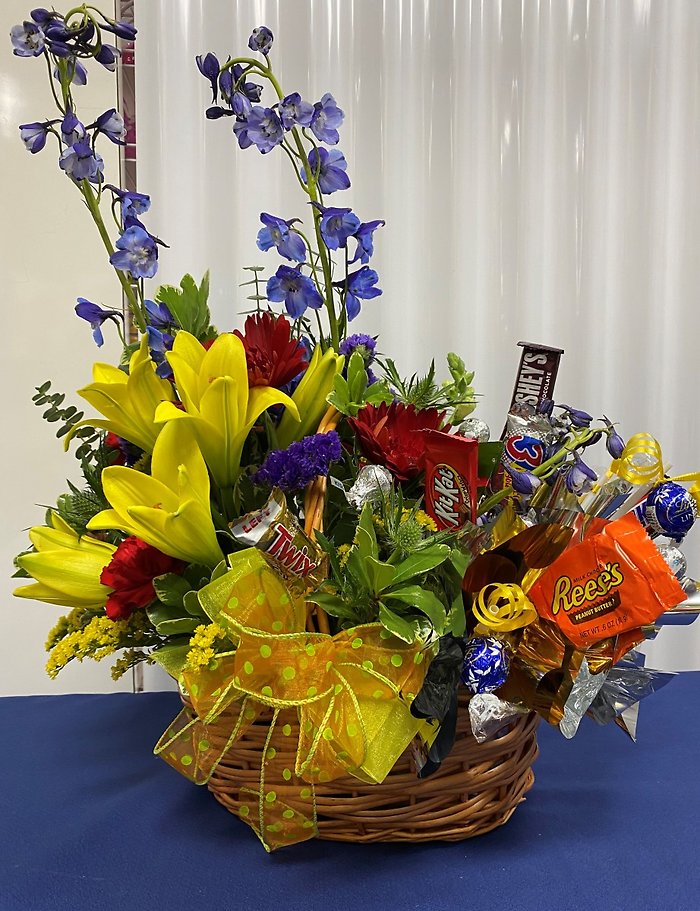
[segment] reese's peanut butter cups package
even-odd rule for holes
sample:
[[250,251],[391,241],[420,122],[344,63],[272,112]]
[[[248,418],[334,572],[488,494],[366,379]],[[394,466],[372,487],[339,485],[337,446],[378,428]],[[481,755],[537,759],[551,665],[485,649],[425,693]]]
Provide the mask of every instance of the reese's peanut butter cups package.
[[584,649],[592,643],[652,623],[664,612],[684,600],[685,593],[663,558],[635,516],[630,513],[620,519],[609,523],[599,533],[587,536],[584,541],[570,548],[552,564],[528,592],[540,616],[554,622],[570,642]]
[[301,578],[311,587],[317,584],[324,578],[323,552],[303,531],[292,512],[288,509],[284,493],[275,487],[264,506],[247,514],[230,526],[234,538],[243,545],[260,549],[286,579]]

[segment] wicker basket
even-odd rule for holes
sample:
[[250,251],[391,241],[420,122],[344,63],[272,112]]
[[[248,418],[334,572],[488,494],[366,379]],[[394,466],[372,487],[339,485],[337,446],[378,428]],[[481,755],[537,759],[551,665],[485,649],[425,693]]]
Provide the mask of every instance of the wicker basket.
[[[536,735],[537,717],[533,714],[520,717],[497,738],[482,744],[475,742],[469,726],[468,700],[465,696],[460,703],[457,738],[453,750],[437,772],[426,780],[417,779],[410,749],[405,752],[382,784],[368,785],[350,776],[315,786],[319,837],[328,840],[352,842],[413,842],[438,840],[455,841],[485,833],[505,823],[533,784],[534,776],[531,767],[538,754]],[[268,732],[269,718],[262,716],[224,755],[209,783],[209,788],[217,800],[235,815],[240,807],[239,789],[257,787],[262,752]],[[280,751],[266,766],[266,781],[275,781],[275,789],[291,807],[303,810],[284,786],[281,769],[294,765],[295,752],[290,748],[288,753]],[[224,747],[231,729],[233,716],[224,711],[207,733],[213,746]],[[280,713],[278,724],[291,724],[290,746],[297,742],[298,722],[296,711]]]

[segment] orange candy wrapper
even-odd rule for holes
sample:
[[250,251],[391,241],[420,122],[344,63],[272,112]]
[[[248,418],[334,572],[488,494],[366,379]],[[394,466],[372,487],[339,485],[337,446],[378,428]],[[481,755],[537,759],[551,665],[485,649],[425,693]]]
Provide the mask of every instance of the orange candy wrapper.
[[539,579],[528,593],[540,616],[553,622],[571,642],[583,649],[596,642],[653,622],[664,612],[683,601],[686,595],[660,553],[634,514],[630,513],[620,519],[609,523],[599,533],[590,535],[581,543],[572,547],[559,557]]

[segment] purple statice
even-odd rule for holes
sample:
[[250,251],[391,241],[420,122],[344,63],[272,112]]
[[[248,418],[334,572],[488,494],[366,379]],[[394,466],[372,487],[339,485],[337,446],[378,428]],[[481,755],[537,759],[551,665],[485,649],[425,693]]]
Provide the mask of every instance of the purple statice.
[[376,350],[376,339],[369,335],[362,333],[358,333],[347,337],[341,342],[339,348],[339,353],[349,359],[353,353],[357,352],[362,356],[366,366],[373,362]]
[[[310,150],[308,158],[311,175],[317,182],[321,193],[328,194],[349,188],[351,183],[346,171],[347,163],[343,153],[338,149],[327,150],[323,148],[315,149]],[[303,182],[307,182],[306,172],[302,168],[301,175]]]
[[331,463],[340,459],[342,455],[341,439],[335,431],[306,436],[302,440],[292,443],[286,450],[275,450],[269,453],[260,469],[251,476],[251,480],[256,486],[278,487],[285,492],[300,490],[317,476],[328,476]]

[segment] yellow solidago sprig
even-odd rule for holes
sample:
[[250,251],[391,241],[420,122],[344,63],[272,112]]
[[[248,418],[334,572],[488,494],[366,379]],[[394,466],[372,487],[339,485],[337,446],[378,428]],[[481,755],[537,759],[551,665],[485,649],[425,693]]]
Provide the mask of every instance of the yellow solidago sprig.
[[169,556],[191,563],[197,563],[213,568],[223,559],[211,514],[210,483],[206,465],[189,426],[185,422],[173,421],[165,426],[156,443],[152,458],[150,475],[125,466],[110,466],[103,470],[102,479],[104,493],[112,508],[100,512],[87,524],[90,530],[120,529],[139,538]]
[[[46,668],[48,675],[53,679],[72,660],[83,661],[86,657],[98,661],[122,648],[136,644],[148,644],[152,636],[152,627],[144,611],[136,611],[126,620],[112,621],[106,615],[92,616],[84,627],[61,637],[51,649]],[[53,641],[50,634],[49,642]]]
[[207,351],[197,339],[188,332],[180,331],[176,336],[172,350],[166,356],[173,370],[175,381],[184,411],[171,402],[163,402],[156,411],[156,421],[163,423],[185,423],[189,425],[215,482],[221,488],[233,487],[240,473],[241,455],[246,438],[259,416],[273,405],[284,405],[291,421],[299,423],[299,412],[296,405],[288,395],[270,386],[249,387],[245,349],[243,343],[236,335],[225,333],[219,336]]
[[184,670],[196,670],[208,667],[211,661],[221,649],[220,647],[226,643],[230,648],[230,643],[226,636],[225,631],[215,622],[197,626],[189,642],[189,647],[184,666]]
[[78,394],[104,416],[105,420],[88,419],[77,423],[65,439],[66,449],[72,436],[78,428],[85,425],[111,431],[147,452],[152,451],[162,426],[154,421],[157,408],[163,402],[173,402],[175,398],[171,383],[157,376],[155,364],[149,354],[148,337],[143,335],[139,348],[131,356],[128,374],[114,365],[96,362],[93,367],[93,382],[79,390]]
[[112,589],[100,583],[100,577],[103,570],[110,562],[116,549],[113,545],[88,535],[81,536],[56,513],[52,512],[49,517],[50,525],[31,528],[28,535],[35,551],[20,555],[16,560],[17,565],[36,581],[19,587],[14,592],[15,596],[83,610],[103,608]]

